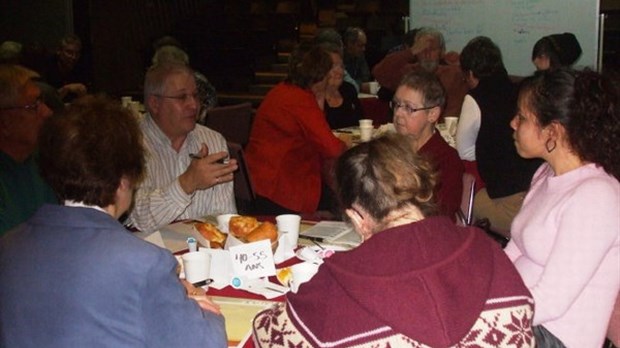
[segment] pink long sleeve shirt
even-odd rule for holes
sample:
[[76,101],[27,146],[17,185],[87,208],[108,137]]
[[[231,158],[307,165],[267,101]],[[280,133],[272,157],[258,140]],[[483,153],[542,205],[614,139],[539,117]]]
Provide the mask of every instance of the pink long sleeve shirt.
[[594,164],[589,164],[556,177],[550,166],[545,163],[538,170],[533,178],[531,187],[525,199],[521,210],[514,220],[511,228],[512,238],[505,251],[516,267],[533,296],[535,303],[534,325],[541,324],[556,336],[568,347],[602,347],[612,308],[620,286],[620,183]]

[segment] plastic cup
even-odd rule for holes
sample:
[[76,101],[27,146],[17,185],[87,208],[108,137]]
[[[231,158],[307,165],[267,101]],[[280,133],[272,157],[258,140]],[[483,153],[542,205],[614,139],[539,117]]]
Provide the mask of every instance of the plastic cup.
[[360,141],[362,142],[366,142],[371,140],[374,128],[371,124],[370,126],[360,126]]
[[197,251],[195,252],[190,252],[182,255],[185,278],[188,282],[193,283],[203,281],[209,278],[211,258],[210,254],[205,252]]
[[281,233],[287,237],[289,241],[292,246],[296,246],[298,244],[299,232],[301,220],[301,216],[294,214],[284,214],[276,216],[276,221],[278,229]]

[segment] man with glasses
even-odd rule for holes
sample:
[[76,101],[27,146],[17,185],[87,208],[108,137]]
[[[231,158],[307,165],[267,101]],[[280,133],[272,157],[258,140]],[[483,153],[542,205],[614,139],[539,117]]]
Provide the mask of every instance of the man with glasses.
[[414,42],[408,49],[399,51],[389,54],[372,68],[372,73],[381,86],[380,98],[390,100],[403,76],[412,71],[428,71],[434,73],[439,79],[446,92],[447,102],[443,110],[443,116],[459,116],[463,100],[468,90],[467,86],[463,79],[458,63],[458,55],[454,52],[446,53],[444,37],[438,30],[432,28],[424,27],[417,30]]
[[39,174],[36,151],[39,131],[44,121],[52,115],[52,111],[40,100],[41,92],[33,80],[38,76],[35,72],[18,65],[0,65],[0,235],[27,219],[44,203],[57,203],[57,199],[48,185],[44,183]]
[[144,99],[148,114],[141,123],[147,155],[147,171],[145,180],[141,183],[136,194],[135,205],[130,217],[132,225],[143,231],[150,232],[176,220],[201,218],[205,216],[236,212],[233,188],[233,173],[238,167],[235,160],[225,161],[228,157],[227,144],[222,135],[197,123],[200,102],[193,72],[188,66],[178,63],[163,63],[151,67],[146,74],[144,88]]

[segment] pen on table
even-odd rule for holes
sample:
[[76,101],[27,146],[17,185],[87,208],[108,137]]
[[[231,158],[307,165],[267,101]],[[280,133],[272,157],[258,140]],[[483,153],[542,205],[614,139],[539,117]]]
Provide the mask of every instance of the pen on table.
[[299,238],[308,240],[314,242],[324,242],[324,238],[311,236],[301,235],[299,235]]
[[215,280],[211,279],[205,279],[205,280],[194,283],[191,284],[195,287],[200,287],[205,286],[210,284]]

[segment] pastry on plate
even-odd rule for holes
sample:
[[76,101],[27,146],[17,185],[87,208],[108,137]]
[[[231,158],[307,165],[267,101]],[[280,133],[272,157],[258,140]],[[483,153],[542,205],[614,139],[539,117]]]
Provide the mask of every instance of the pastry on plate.
[[232,216],[229,221],[229,232],[233,235],[238,238],[245,239],[245,237],[257,227],[260,225],[256,218],[248,216]]
[[210,244],[216,243],[220,245],[224,244],[227,235],[222,232],[214,225],[208,222],[199,222],[194,224],[195,229],[207,240],[211,243]]
[[245,237],[246,242],[253,242],[261,240],[268,239],[273,243],[278,240],[277,227],[273,223],[269,222],[263,222],[257,227],[253,230],[247,235]]

